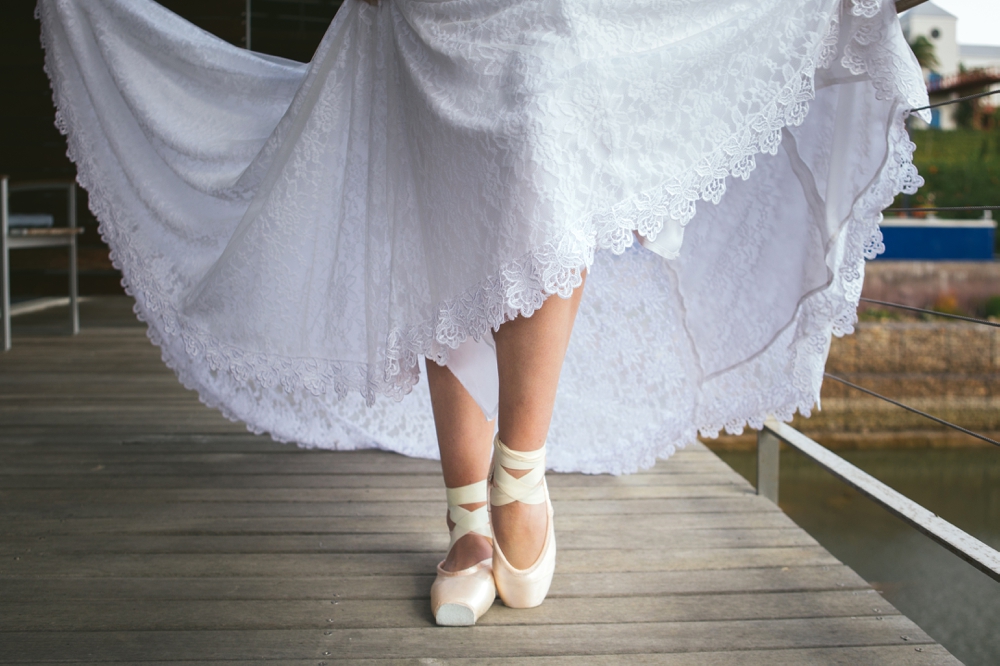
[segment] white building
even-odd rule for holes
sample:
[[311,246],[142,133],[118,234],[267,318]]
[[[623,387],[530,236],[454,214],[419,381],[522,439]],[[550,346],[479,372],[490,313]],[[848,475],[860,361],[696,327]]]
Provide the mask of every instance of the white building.
[[944,10],[932,2],[927,2],[900,14],[900,22],[907,41],[911,42],[918,36],[925,36],[935,46],[935,54],[939,64],[935,71],[944,77],[959,72],[960,56],[956,30],[957,17]]
[[960,61],[967,69],[990,68],[996,68],[1000,67],[1000,46],[990,45],[959,45],[959,53]]
[[[904,34],[910,43],[919,36],[925,36],[934,46],[938,65],[932,70],[924,70],[933,102],[940,102],[974,92],[976,90],[960,91],[961,81],[958,76],[962,70],[984,69],[997,71],[996,78],[1000,79],[1000,46],[958,44],[956,32],[957,18],[932,2],[926,2],[901,14],[900,19]],[[945,129],[955,129],[954,113],[957,108],[953,105],[932,110],[933,118],[931,125]],[[994,98],[984,104],[995,105]],[[915,118],[915,127],[923,124]],[[1000,87],[994,82],[990,88]],[[942,89],[936,94],[935,89]]]

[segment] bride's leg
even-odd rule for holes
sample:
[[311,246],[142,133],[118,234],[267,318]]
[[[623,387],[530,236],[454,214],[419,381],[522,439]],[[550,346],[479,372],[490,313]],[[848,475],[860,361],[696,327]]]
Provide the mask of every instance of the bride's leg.
[[[494,335],[498,362],[499,386],[499,404],[498,427],[500,440],[509,448],[518,451],[535,451],[545,443],[553,409],[559,376],[583,289],[581,285],[568,300],[552,295],[530,318],[519,317],[503,324]],[[513,503],[491,507],[494,536],[511,565],[520,570],[529,567],[537,560],[546,539],[546,504]],[[527,471],[509,470],[514,477],[523,476]]]
[[[426,364],[428,384],[431,396],[445,485],[449,488],[456,488],[483,481],[488,475],[494,426],[492,421],[487,421],[481,409],[450,370],[429,360]],[[459,539],[447,555],[443,568],[447,571],[457,571],[470,567],[492,555],[492,547],[488,538],[476,533],[470,533]],[[471,511],[485,505],[485,502],[460,505]],[[449,530],[455,525],[448,519]]]

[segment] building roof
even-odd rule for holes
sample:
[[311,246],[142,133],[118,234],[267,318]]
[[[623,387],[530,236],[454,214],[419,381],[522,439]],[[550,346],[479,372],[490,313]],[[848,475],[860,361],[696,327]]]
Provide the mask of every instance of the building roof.
[[959,44],[960,57],[967,58],[995,59],[1000,61],[1000,46],[992,45],[981,45]]
[[957,20],[957,17],[938,6],[933,2],[926,2],[902,13],[902,17],[925,16],[930,16],[949,17]]

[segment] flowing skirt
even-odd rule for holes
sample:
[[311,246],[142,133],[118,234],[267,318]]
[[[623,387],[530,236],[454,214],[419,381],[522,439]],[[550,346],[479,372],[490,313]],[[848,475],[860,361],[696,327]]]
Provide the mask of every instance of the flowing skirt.
[[382,0],[378,7],[345,0],[310,63],[302,64],[235,48],[148,0],[40,0],[38,10],[60,126],[113,258],[164,360],[205,403],[279,440],[328,449],[382,448],[427,458],[437,455],[427,384],[418,382],[424,357],[449,365],[488,415],[496,409],[497,387],[492,331],[516,315],[530,316],[548,296],[568,296],[587,272],[587,284],[565,363],[549,437],[549,465],[555,470],[623,473],[644,467],[696,438],[761,426],[768,414],[785,420],[816,407],[831,336],[852,332],[866,260],[881,252],[880,212],[898,193],[919,187],[904,122],[910,109],[927,103],[920,69],[903,38],[891,0]]

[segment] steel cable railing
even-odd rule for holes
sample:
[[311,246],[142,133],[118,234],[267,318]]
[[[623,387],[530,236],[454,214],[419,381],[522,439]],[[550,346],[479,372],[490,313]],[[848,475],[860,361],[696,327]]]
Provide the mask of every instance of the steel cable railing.
[[[945,426],[996,446],[1000,446],[1000,442],[980,433],[968,429],[878,393],[874,391],[827,372],[824,372],[824,376],[851,388],[862,392]],[[997,322],[960,315],[945,313],[908,305],[861,297],[860,301],[941,317],[959,320],[977,324],[1000,328],[1000,322]]]
[[981,206],[957,206],[935,207],[914,207],[892,208],[887,208],[882,212],[936,212],[959,211],[978,211],[982,212],[996,210],[1000,210],[1000,205],[985,205]]
[[928,105],[909,109],[909,113],[923,110],[927,110],[971,100],[997,94],[1000,94],[1000,89],[998,89],[979,93]]
[[916,414],[953,429],[994,445],[1000,446],[1000,442],[986,436],[940,418],[918,409],[900,402],[871,390],[853,383],[847,380],[832,374],[824,372],[824,376],[833,380],[899,407],[912,413]]
[[[930,414],[829,373],[824,373],[825,377],[924,417],[940,424],[994,445],[1000,446],[1000,442],[991,438]],[[1000,327],[1000,323],[982,319],[949,313],[945,313],[908,305],[861,297],[859,301],[935,316],[949,318],[994,327]],[[1000,210],[1000,206],[959,206],[916,208],[888,208],[883,212],[932,212],[955,211],[983,211]],[[910,109],[911,113],[917,111],[945,106],[1000,93],[1000,90],[992,90],[926,106]],[[920,3],[909,3],[904,9]],[[897,3],[898,10],[902,3]]]
[[[777,503],[778,496],[780,443],[783,442],[799,451],[830,472],[995,580],[1000,581],[1000,552],[933,513],[842,458],[787,424],[768,419],[757,438],[757,492]],[[833,374],[824,371],[824,377],[966,435],[999,447],[1000,441],[916,408]],[[999,323],[862,297],[861,301],[997,327]]]
[[[874,391],[827,372],[824,372],[824,376],[852,388],[882,400],[947,427],[1000,447],[1000,442],[980,433],[968,429],[878,393]],[[959,320],[977,324],[1000,328],[1000,322],[997,322],[954,314],[940,312],[923,308],[862,297],[860,301],[941,317]]]
[[942,312],[901,304],[866,298],[862,297],[859,301],[870,303],[927,314],[930,315],[960,320],[995,327],[1000,327],[1000,322],[998,322]]

